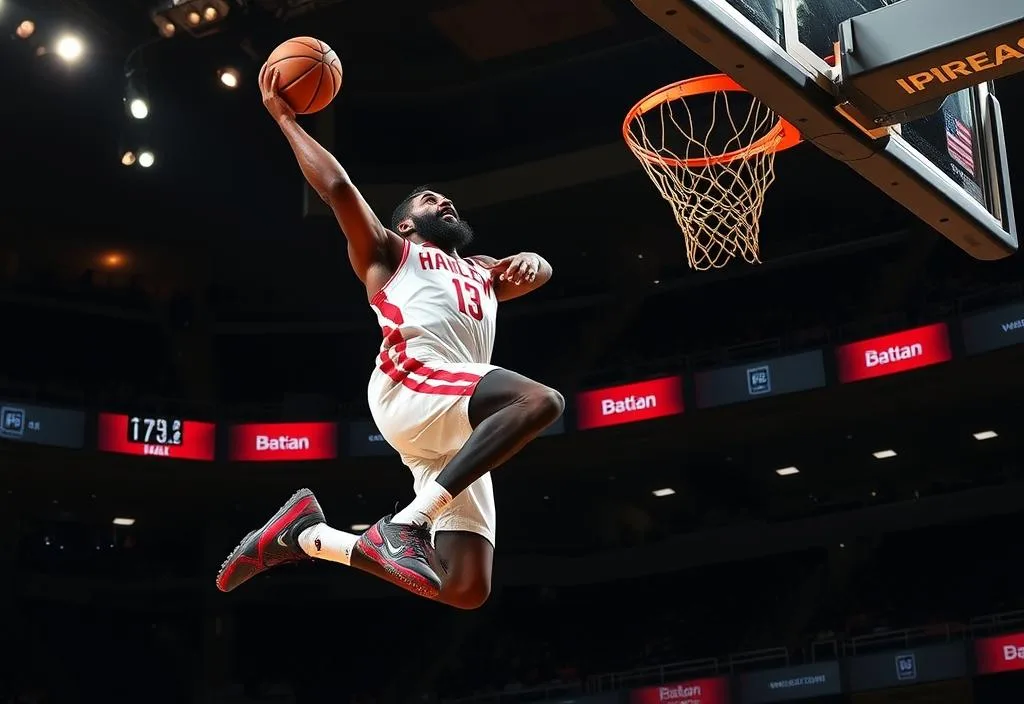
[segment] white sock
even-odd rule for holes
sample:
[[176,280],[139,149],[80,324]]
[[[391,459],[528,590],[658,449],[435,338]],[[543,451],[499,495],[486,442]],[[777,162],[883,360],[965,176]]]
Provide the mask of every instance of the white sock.
[[298,540],[300,548],[310,557],[326,560],[350,566],[352,552],[359,536],[332,528],[324,523],[320,523],[302,531]]
[[392,522],[407,525],[431,525],[451,502],[453,498],[445,488],[432,479],[424,487],[409,505],[393,516]]

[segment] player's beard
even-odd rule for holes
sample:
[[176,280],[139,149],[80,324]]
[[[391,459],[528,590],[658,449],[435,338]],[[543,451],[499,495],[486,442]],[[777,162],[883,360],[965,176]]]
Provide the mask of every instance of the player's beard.
[[449,252],[465,247],[473,241],[474,235],[473,230],[467,222],[460,220],[449,222],[438,217],[430,216],[411,216],[416,231],[421,237],[443,250]]

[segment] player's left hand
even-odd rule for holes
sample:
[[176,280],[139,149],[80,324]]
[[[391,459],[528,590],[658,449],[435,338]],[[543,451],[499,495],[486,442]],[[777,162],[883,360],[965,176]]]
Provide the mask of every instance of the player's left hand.
[[535,281],[542,261],[538,255],[525,252],[498,260],[491,268],[492,274],[498,274],[498,281],[506,281],[518,285]]

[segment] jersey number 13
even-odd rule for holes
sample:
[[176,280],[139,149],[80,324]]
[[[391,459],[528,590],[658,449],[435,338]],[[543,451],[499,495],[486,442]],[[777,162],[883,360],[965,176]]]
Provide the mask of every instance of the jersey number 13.
[[459,310],[462,314],[466,314],[478,321],[483,319],[482,296],[482,290],[474,283],[453,278],[452,281],[455,288]]

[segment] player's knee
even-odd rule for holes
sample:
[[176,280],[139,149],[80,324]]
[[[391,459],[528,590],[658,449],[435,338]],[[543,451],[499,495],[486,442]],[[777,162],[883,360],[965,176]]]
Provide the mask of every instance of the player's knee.
[[467,610],[473,610],[482,607],[489,598],[491,589],[489,581],[481,579],[473,580],[460,580],[454,583],[445,584],[444,595],[445,601],[456,608]]
[[564,397],[557,391],[547,386],[537,385],[528,392],[527,401],[529,406],[538,423],[546,427],[556,421],[564,413],[565,403]]

